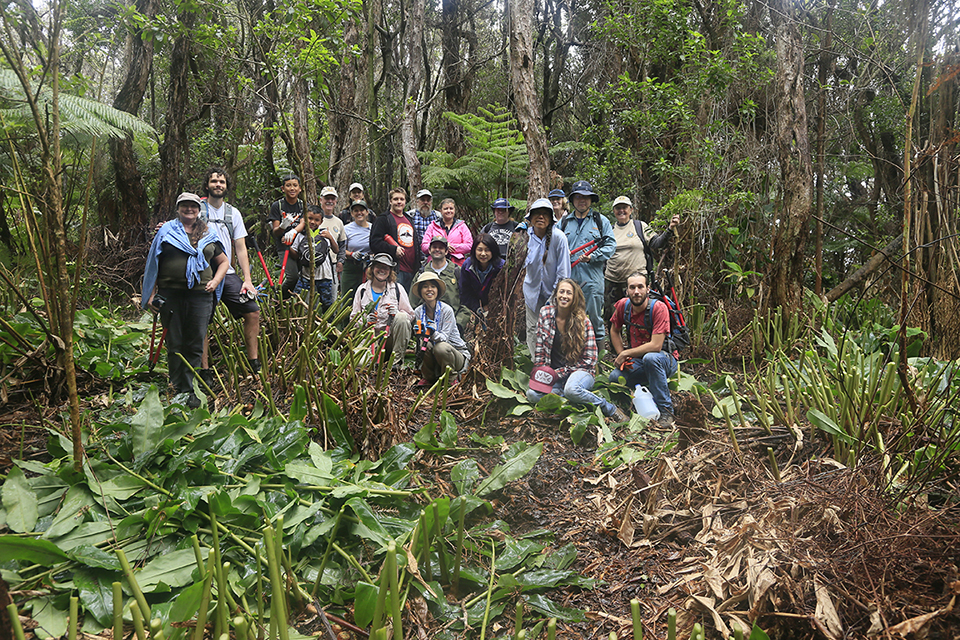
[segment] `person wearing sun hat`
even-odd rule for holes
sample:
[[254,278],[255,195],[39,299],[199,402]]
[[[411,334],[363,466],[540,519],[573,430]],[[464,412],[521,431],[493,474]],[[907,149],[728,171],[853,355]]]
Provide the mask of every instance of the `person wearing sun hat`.
[[555,221],[560,222],[569,212],[567,207],[568,203],[566,195],[562,189],[553,189],[548,193],[548,198],[553,206]]
[[556,287],[560,280],[570,276],[570,252],[566,236],[554,225],[553,208],[548,198],[541,198],[531,203],[527,216],[527,253],[525,261],[526,272],[523,284],[523,291],[525,310],[526,342],[532,358],[535,349],[537,326],[540,310],[553,294]]
[[469,348],[462,338],[456,323],[454,308],[440,300],[446,291],[446,284],[435,272],[428,270],[420,274],[412,286],[412,292],[422,300],[422,304],[414,310],[414,335],[422,379],[418,382],[418,386],[428,386],[437,380],[448,367],[457,375],[464,372],[469,364],[470,356]]
[[413,311],[405,289],[399,285],[396,271],[397,263],[388,253],[379,253],[373,257],[366,272],[367,280],[355,292],[350,319],[361,313],[366,314],[367,323],[378,333],[388,333],[384,348],[387,359],[393,354],[393,368],[400,369],[406,346],[411,336]]
[[596,340],[602,356],[605,348],[606,329],[604,319],[602,315],[604,298],[604,271],[607,261],[613,256],[617,245],[610,222],[592,206],[599,201],[599,196],[593,191],[589,182],[581,180],[574,183],[569,196],[569,200],[573,207],[572,213],[564,217],[558,226],[565,234],[571,249],[576,250],[586,244],[593,242],[592,246],[576,251],[576,255],[571,255],[571,263],[578,262],[575,266],[571,265],[571,276],[581,287],[586,300],[586,308],[596,335]]

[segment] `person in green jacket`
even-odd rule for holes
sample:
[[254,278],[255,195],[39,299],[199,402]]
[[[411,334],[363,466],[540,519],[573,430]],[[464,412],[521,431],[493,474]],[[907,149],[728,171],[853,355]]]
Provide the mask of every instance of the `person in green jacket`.
[[[460,267],[448,259],[449,244],[447,238],[437,233],[431,241],[429,247],[430,259],[424,263],[417,274],[417,276],[426,272],[434,272],[445,284],[445,290],[440,297],[441,301],[449,305],[453,310],[457,320],[458,328],[469,315],[469,310],[467,310],[465,319],[461,306],[458,283],[460,276]],[[415,291],[411,288],[410,299],[411,305],[415,308],[423,302]]]

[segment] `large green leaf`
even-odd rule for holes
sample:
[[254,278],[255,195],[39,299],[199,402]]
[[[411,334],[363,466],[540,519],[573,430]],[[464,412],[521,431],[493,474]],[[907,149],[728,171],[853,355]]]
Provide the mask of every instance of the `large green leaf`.
[[543,442],[525,450],[494,468],[490,475],[480,483],[476,491],[476,496],[483,496],[503,488],[506,484],[523,476],[531,470],[541,455],[543,448]]
[[444,447],[451,448],[456,445],[458,433],[455,420],[452,414],[444,410],[440,416],[440,426],[439,441]]
[[[148,592],[152,591],[161,583],[171,587],[180,587],[192,583],[192,574],[196,566],[196,559],[193,548],[178,550],[168,554],[159,555],[146,565],[136,576],[137,581],[143,591]],[[204,547],[201,551],[204,560],[209,553],[209,549]]]
[[575,608],[568,608],[560,606],[550,600],[545,596],[541,594],[529,594],[525,596],[526,603],[533,609],[548,617],[551,617],[572,622],[578,622],[585,619],[585,615],[583,611]]
[[25,476],[18,466],[12,466],[2,489],[2,496],[3,504],[7,514],[6,518],[8,527],[13,531],[23,533],[32,532],[36,525],[38,517],[38,503],[36,494],[30,487]]
[[375,585],[361,581],[359,581],[356,586],[355,590],[354,611],[354,621],[361,627],[366,627],[372,623],[377,598],[380,589]]
[[324,419],[326,427],[333,439],[339,446],[343,446],[352,450],[354,447],[354,442],[347,426],[345,414],[337,402],[325,393],[323,393],[322,415]]
[[84,544],[76,547],[70,551],[69,556],[76,561],[87,566],[117,571],[122,569],[119,560],[115,554],[107,552],[91,545]]
[[68,533],[84,522],[84,513],[90,507],[96,504],[91,494],[84,485],[79,485],[70,486],[59,511],[50,526],[44,534],[44,538],[55,539]]
[[80,569],[73,573],[74,582],[79,592],[79,599],[87,613],[91,614],[98,623],[106,627],[112,625],[113,610],[112,580],[99,577],[91,571]]
[[355,497],[347,500],[346,505],[350,507],[360,522],[355,527],[356,533],[362,537],[369,539],[385,547],[391,539],[388,533],[383,527],[370,507],[363,498]]
[[138,458],[148,452],[152,451],[156,448],[163,423],[163,410],[160,400],[157,385],[151,385],[135,415],[130,419],[131,429],[131,441],[134,457]]
[[70,550],[81,545],[95,545],[111,538],[112,534],[110,523],[102,521],[94,521],[81,524],[68,534],[56,540],[56,545],[65,551]]
[[451,480],[456,487],[459,495],[463,495],[471,492],[479,479],[478,463],[474,459],[467,458],[456,464],[451,471]]
[[284,469],[284,474],[290,478],[304,485],[329,485],[332,479],[329,470],[325,471],[305,462],[289,462]]
[[510,399],[520,401],[525,401],[525,398],[518,393],[498,383],[493,381],[488,378],[485,382],[487,389],[495,396],[502,399]]
[[39,625],[34,631],[36,637],[57,638],[66,635],[68,616],[68,610],[57,608],[56,604],[61,599],[50,597],[39,597],[28,601],[32,608],[31,618]]
[[842,428],[838,425],[829,417],[817,409],[812,408],[808,410],[806,415],[809,421],[823,431],[831,435],[839,438],[843,441],[848,443],[852,442],[852,438],[844,432]]
[[15,560],[49,566],[71,559],[54,544],[46,540],[26,538],[10,535],[0,535],[0,560],[4,561]]

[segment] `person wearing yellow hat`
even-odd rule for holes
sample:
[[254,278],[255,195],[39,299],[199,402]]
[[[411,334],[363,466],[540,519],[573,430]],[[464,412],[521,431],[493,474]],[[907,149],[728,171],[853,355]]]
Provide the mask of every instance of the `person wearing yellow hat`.
[[446,284],[434,271],[424,271],[412,285],[412,290],[423,302],[414,311],[414,332],[417,345],[417,352],[422,378],[418,383],[419,386],[428,386],[437,380],[447,367],[456,375],[463,373],[469,364],[470,350],[462,338],[456,323],[455,312],[451,306],[440,301],[446,290]]

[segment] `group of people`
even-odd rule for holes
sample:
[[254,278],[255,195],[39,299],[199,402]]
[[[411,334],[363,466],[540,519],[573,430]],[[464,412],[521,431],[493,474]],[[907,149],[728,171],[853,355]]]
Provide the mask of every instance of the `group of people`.
[[[534,402],[545,393],[558,393],[575,403],[592,404],[619,421],[627,418],[619,408],[591,391],[610,322],[609,347],[616,353],[611,381],[623,377],[629,386],[641,382],[649,387],[661,412],[661,422],[672,422],[672,407],[667,380],[677,369],[677,354],[668,350],[669,310],[647,296],[653,273],[653,252],[666,247],[680,219],[675,216],[661,235],[633,217],[632,202],[624,195],[613,201],[614,225],[594,207],[600,200],[587,181],[577,181],[568,194],[558,188],[529,205],[524,221],[513,220],[515,209],[504,197],[491,202],[492,220],[475,234],[458,215],[455,200],[447,198],[434,211],[432,193],[425,188],[416,193],[416,206],[407,209],[407,192],[401,187],[389,192],[389,210],[378,216],[368,207],[362,183],[351,184],[346,208],[337,211],[339,195],[333,187],[322,188],[319,205],[303,205],[299,177],[291,174],[282,177],[282,197],[271,205],[266,218],[281,262],[280,286],[284,299],[311,288],[325,309],[339,296],[353,297],[351,320],[358,315],[376,331],[386,334],[381,355],[399,369],[412,341],[424,386],[433,384],[448,368],[455,377],[467,370],[472,352],[468,342],[485,322],[491,284],[502,269],[514,234],[526,236],[524,293],[526,342],[534,364],[528,396]],[[171,383],[178,392],[186,392],[190,406],[199,404],[193,390],[192,369],[208,384],[213,380],[207,359],[206,328],[220,300],[235,318],[242,318],[249,365],[254,374],[260,370],[257,348],[259,314],[245,241],[247,234],[240,212],[223,200],[230,182],[222,166],[207,171],[203,198],[186,192],[177,199],[177,217],[159,228],[148,255],[142,306],[158,311],[166,331]]]

